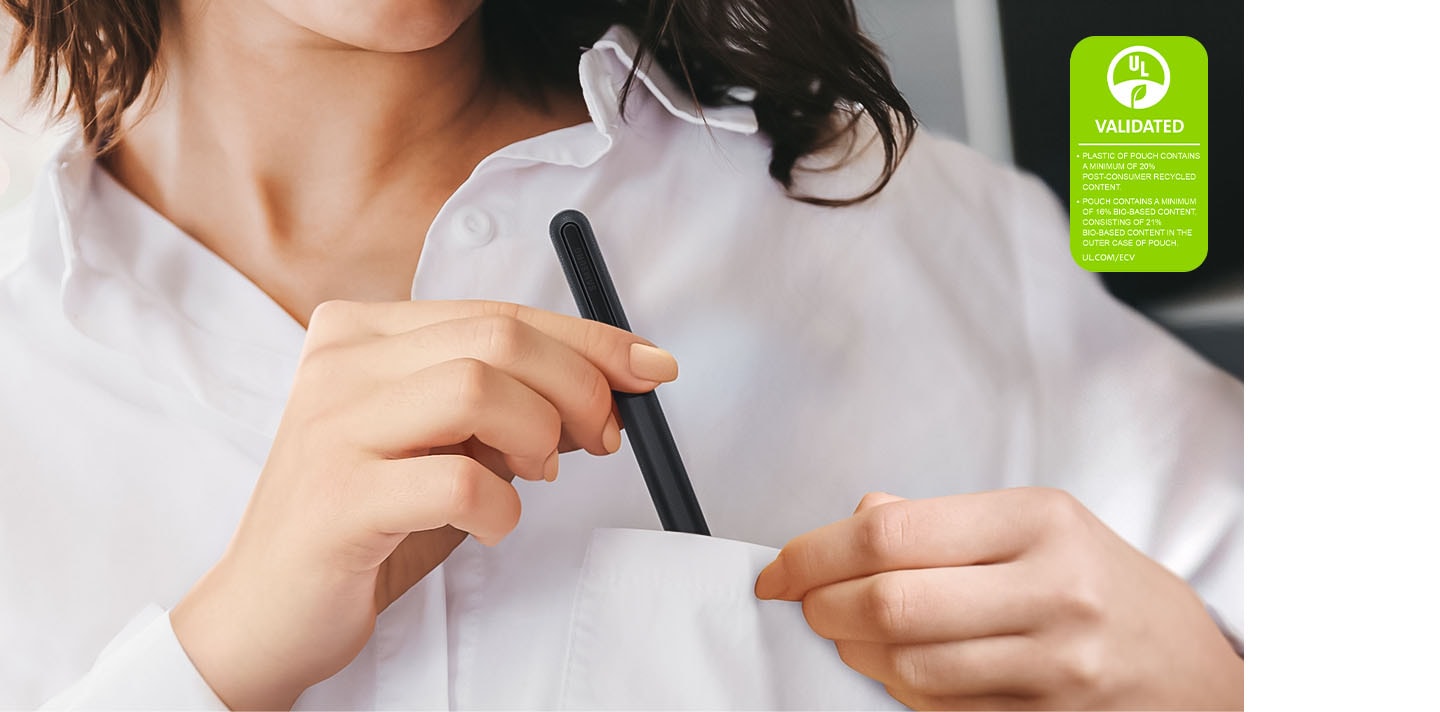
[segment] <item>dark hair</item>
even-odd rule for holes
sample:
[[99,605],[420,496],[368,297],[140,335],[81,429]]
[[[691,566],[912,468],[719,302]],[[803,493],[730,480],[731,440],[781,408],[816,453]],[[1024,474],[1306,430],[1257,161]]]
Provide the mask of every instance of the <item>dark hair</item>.
[[[869,199],[887,185],[918,126],[910,107],[894,84],[879,49],[861,32],[852,0],[485,0],[480,11],[489,68],[514,91],[539,101],[539,85],[575,85],[578,55],[614,24],[627,26],[639,36],[641,49],[636,68],[652,61],[690,91],[698,105],[750,104],[773,147],[769,173],[790,190],[798,160],[853,135],[857,123],[869,119],[885,152],[885,166],[870,190],[848,199],[795,196],[820,205],[844,205]],[[33,53],[32,102],[49,101],[52,114],[78,113],[86,141],[102,153],[120,127],[123,112],[141,97],[159,52],[161,0],[0,0],[17,22],[8,64],[12,69],[28,49]],[[635,76],[632,71],[623,96],[633,88]]]

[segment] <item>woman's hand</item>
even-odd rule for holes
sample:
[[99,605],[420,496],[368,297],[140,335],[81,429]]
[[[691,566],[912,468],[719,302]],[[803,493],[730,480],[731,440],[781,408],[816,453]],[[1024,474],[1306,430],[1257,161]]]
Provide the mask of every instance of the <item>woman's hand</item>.
[[173,610],[171,618],[178,639],[212,689],[232,708],[289,708],[305,688],[338,672],[362,650],[381,611],[441,562],[469,534],[490,545],[516,527],[521,505],[510,479],[555,479],[559,451],[582,447],[593,454],[609,454],[621,446],[610,390],[645,392],[677,375],[673,358],[633,334],[601,324],[497,302],[406,302],[375,304],[330,302],[314,311],[296,378],[273,447],[237,531],[222,558]]
[[866,495],[853,517],[809,532],[788,543],[756,581],[756,596],[801,601],[807,621],[818,634],[834,641],[845,664],[884,684],[892,696],[914,709],[1061,709],[1132,708],[1239,709],[1243,707],[1243,665],[1188,584],[1120,539],[1074,498],[1056,489],[1016,489],[913,501],[882,494]]

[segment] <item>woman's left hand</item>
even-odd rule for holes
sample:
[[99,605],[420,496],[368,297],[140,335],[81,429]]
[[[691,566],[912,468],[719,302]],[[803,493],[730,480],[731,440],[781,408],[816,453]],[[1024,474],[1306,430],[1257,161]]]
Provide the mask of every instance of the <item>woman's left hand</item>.
[[804,616],[817,634],[833,640],[844,663],[885,685],[890,694],[909,707],[954,709],[1131,708],[1239,709],[1243,707],[1243,664],[1187,583],[1125,542],[1071,496],[1059,490],[1027,488],[913,501],[882,494],[867,494],[852,517],[802,535],[788,543],[757,580],[755,590],[759,598],[803,601]]

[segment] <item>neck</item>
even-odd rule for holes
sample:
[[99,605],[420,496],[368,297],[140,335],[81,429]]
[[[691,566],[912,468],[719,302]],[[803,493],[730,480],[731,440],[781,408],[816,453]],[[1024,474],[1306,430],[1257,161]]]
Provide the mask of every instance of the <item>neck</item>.
[[149,110],[137,114],[105,163],[116,178],[182,229],[243,271],[302,323],[315,304],[328,298],[406,299],[427,226],[444,201],[486,155],[514,141],[584,120],[583,103],[560,96],[554,112],[539,112],[494,87],[485,76],[478,12],[442,43],[419,52],[391,53],[360,50],[317,35],[276,15],[260,2],[176,2],[164,28],[160,59],[163,86]]

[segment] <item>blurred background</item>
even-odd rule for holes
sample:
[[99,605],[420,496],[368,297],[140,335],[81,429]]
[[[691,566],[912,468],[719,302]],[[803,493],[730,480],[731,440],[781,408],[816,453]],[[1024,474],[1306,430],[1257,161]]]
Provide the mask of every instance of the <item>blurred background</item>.
[[[1216,364],[1243,379],[1243,268],[1242,1],[1234,0],[855,0],[863,24],[887,53],[900,86],[928,128],[966,142],[995,159],[1037,174],[1068,205],[1068,61],[1071,49],[1082,38],[1093,35],[1190,35],[1206,46],[1210,58],[1211,162],[1209,254],[1204,265],[1190,273],[1105,275],[1109,291],[1173,333]],[[59,133],[21,111],[27,79],[15,72],[0,81],[0,210],[17,203],[28,193],[38,166],[53,149]]]
[[855,0],[863,24],[889,57],[898,83],[928,129],[960,139],[993,158],[1039,175],[1068,206],[1068,60],[1074,44],[1091,35],[1190,35],[1207,48],[1210,64],[1210,249],[1205,264],[1190,273],[1110,274],[1103,276],[1109,291],[1182,339],[1203,356],[1243,379],[1243,67],[1242,0]]
[[[57,146],[61,131],[47,128],[38,114],[25,112],[25,101],[28,94],[28,58],[14,72],[0,73],[0,211],[10,208],[24,199],[29,194],[38,167]],[[7,46],[10,33],[9,17],[0,19],[0,37],[8,38],[2,45]],[[0,256],[4,255],[11,236],[0,236]]]

